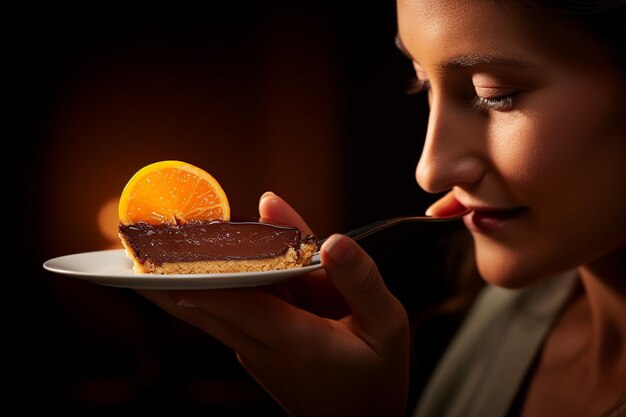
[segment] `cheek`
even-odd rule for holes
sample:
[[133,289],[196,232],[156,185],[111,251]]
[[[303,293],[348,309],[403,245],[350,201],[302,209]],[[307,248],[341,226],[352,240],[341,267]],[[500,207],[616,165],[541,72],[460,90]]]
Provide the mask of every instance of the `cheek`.
[[545,276],[586,263],[605,254],[626,243],[626,119],[623,112],[626,94],[624,90],[598,92],[572,89],[568,94],[562,92],[544,97],[541,103],[534,103],[532,112],[515,111],[499,115],[498,123],[492,123],[489,132],[489,150],[492,163],[508,192],[516,198],[518,203],[529,207],[531,214],[521,228],[502,241],[492,240],[478,236],[476,241],[478,266],[488,282],[515,287],[529,277]]
[[[556,180],[556,174],[567,164],[564,159],[572,159],[572,155],[565,155],[572,150],[567,147],[567,132],[559,128],[554,128],[553,123],[561,124],[561,120],[548,121],[548,115],[542,113],[540,117],[533,114],[518,112],[510,112],[494,116],[487,133],[487,149],[488,157],[493,169],[500,179],[509,193],[516,198],[521,205],[530,205],[534,199],[533,194],[545,195],[545,190],[553,187],[552,182]],[[562,115],[556,114],[553,119],[560,119]]]
[[546,192],[558,190],[560,194],[567,194],[602,181],[613,181],[616,173],[623,170],[626,152],[626,119],[623,115],[625,91],[591,91],[567,85],[563,85],[551,92],[547,90],[525,108],[531,109],[499,114],[499,119],[490,126],[490,153],[496,169],[520,197],[533,198],[534,193],[543,201],[546,197]]

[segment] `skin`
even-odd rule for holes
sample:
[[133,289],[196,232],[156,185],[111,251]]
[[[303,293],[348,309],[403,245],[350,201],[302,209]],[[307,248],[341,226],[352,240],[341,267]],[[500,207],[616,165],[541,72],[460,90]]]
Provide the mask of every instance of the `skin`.
[[[521,415],[599,416],[623,399],[626,388],[626,275],[626,192],[626,124],[623,111],[626,100],[625,75],[581,33],[561,22],[541,23],[520,9],[478,1],[398,1],[398,34],[406,53],[411,57],[418,77],[429,84],[430,118],[424,149],[417,168],[418,184],[428,192],[452,191],[430,209],[430,215],[445,215],[462,205],[476,211],[518,209],[518,215],[487,230],[475,226],[473,212],[464,218],[475,241],[476,260],[483,278],[493,284],[513,288],[527,287],[576,267],[582,284],[556,322],[545,343],[524,398]],[[236,351],[240,362],[290,414],[298,416],[404,415],[408,388],[408,321],[402,305],[387,289],[371,258],[352,240],[335,234],[321,247],[322,270],[272,287],[203,291],[142,291],[143,295],[176,316],[206,331]],[[264,221],[293,225],[311,231],[296,211],[277,195],[265,193],[258,207]]]
[[[402,2],[399,6],[399,35],[414,62],[418,77],[430,83],[430,119],[424,150],[417,168],[417,181],[428,192],[441,192],[453,187],[455,196],[465,207],[497,209],[528,208],[523,216],[495,233],[473,233],[477,249],[477,263],[482,276],[490,282],[507,287],[527,286],[529,276],[539,279],[593,260],[625,243],[626,229],[626,194],[613,191],[626,189],[626,144],[623,111],[626,101],[623,73],[586,39],[559,26],[550,31],[548,23],[537,35],[535,21],[520,13],[479,1],[468,7],[467,2]],[[515,94],[512,108],[502,111],[486,105],[475,111],[472,102],[477,96],[490,99]],[[496,50],[499,59],[522,61],[524,65],[465,62],[465,66],[440,69],[451,61],[470,56],[474,59],[493,59]],[[594,222],[587,221],[593,212]]]
[[[139,291],[145,296],[172,314],[212,335],[234,350],[240,363],[292,416],[403,416],[408,391],[409,327],[404,307],[386,288],[373,261],[355,242],[341,235],[333,235],[322,246],[320,254],[324,269],[271,287],[200,291]],[[261,197],[259,210],[263,221],[294,225],[310,233],[309,228],[297,213],[280,197],[268,192]]]
[[[425,145],[416,173],[419,185],[430,193],[450,190],[457,201],[469,208],[507,209],[522,208],[523,213],[498,228],[485,232],[472,226],[472,215],[464,217],[475,241],[477,265],[484,279],[493,284],[513,288],[526,287],[562,271],[578,268],[583,290],[576,294],[549,335],[530,384],[521,416],[561,415],[580,416],[600,415],[624,398],[626,375],[626,355],[623,347],[626,340],[626,253],[626,125],[623,113],[626,103],[626,84],[623,72],[595,45],[582,34],[563,23],[545,23],[537,34],[537,19],[506,5],[495,7],[488,2],[442,1],[400,1],[398,7],[400,41],[415,66],[417,77],[429,85],[430,119]],[[512,102],[502,107],[500,97],[512,97]],[[478,110],[473,104],[485,98]]]

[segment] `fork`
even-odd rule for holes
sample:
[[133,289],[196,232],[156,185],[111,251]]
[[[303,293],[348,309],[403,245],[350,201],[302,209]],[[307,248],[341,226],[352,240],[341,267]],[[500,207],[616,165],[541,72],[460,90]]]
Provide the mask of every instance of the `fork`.
[[[451,216],[436,217],[426,216],[403,216],[390,218],[377,221],[352,230],[343,234],[355,240],[358,240],[389,227],[404,223],[417,221],[426,222],[442,222],[456,220],[462,218],[468,211],[457,213]],[[319,247],[329,238],[325,238],[317,241],[318,249],[313,256],[319,255]]]

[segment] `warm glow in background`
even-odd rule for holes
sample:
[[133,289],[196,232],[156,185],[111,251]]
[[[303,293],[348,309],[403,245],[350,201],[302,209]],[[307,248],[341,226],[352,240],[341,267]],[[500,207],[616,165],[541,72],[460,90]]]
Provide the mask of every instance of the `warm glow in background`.
[[101,234],[106,240],[108,243],[107,248],[114,249],[118,249],[123,247],[118,236],[117,227],[119,222],[118,217],[118,210],[119,198],[115,197],[112,197],[103,204],[98,213],[97,220],[98,228]]
[[[148,412],[170,410],[228,416],[263,412],[283,415],[271,399],[238,365],[232,352],[202,332],[168,316],[130,290],[103,287],[46,272],[40,266],[46,259],[73,253],[120,247],[117,237],[117,199],[133,173],[149,163],[166,159],[184,160],[210,172],[225,189],[234,215],[256,216],[258,197],[268,189],[284,197],[299,211],[320,237],[385,217],[422,212],[434,198],[418,190],[414,177],[426,120],[424,101],[404,94],[412,71],[410,63],[395,49],[395,2],[347,2],[277,4],[249,7],[238,2],[179,18],[168,12],[156,18],[114,10],[114,15],[48,12],[35,16],[29,10],[14,32],[16,56],[9,61],[18,74],[9,81],[20,88],[15,101],[10,103],[17,114],[15,172],[19,204],[14,246],[19,249],[19,282],[25,286],[11,295],[24,302],[16,311],[18,330],[13,338],[21,351],[37,351],[20,362],[19,392],[29,399],[21,404],[44,403],[47,410],[77,411],[89,414],[95,410]],[[373,237],[362,243],[377,262],[391,290],[414,312],[425,308],[445,292],[435,272],[444,255],[438,250],[442,231],[453,227],[408,225]]]
[[[305,15],[296,20],[272,15],[268,21],[236,22],[231,29],[228,22],[136,22],[105,29],[79,47],[56,87],[44,147],[47,184],[44,201],[55,221],[48,224],[47,243],[60,254],[108,247],[111,243],[108,232],[103,235],[100,226],[93,221],[93,215],[120,193],[127,180],[142,166],[162,159],[179,159],[195,164],[215,176],[227,192],[234,214],[257,216],[257,200],[263,192],[270,189],[291,201],[322,235],[338,229],[343,215],[342,176],[338,162],[342,148],[337,117],[337,79],[330,56],[331,38],[325,26]],[[285,38],[284,33],[298,34],[297,39]],[[225,32],[237,32],[224,42]]]

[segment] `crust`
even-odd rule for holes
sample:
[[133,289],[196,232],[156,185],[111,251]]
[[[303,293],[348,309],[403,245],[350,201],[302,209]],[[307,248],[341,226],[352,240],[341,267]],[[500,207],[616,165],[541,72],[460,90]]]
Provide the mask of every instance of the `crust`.
[[296,268],[310,264],[313,255],[318,247],[315,243],[304,243],[299,247],[297,251],[293,248],[289,248],[286,254],[277,257],[262,259],[238,260],[214,260],[172,263],[168,262],[158,265],[148,260],[142,263],[125,239],[124,236],[120,235],[121,240],[126,250],[127,255],[133,262],[133,269],[135,273],[146,274],[192,274],[215,273],[252,272],[256,272],[283,269]]

